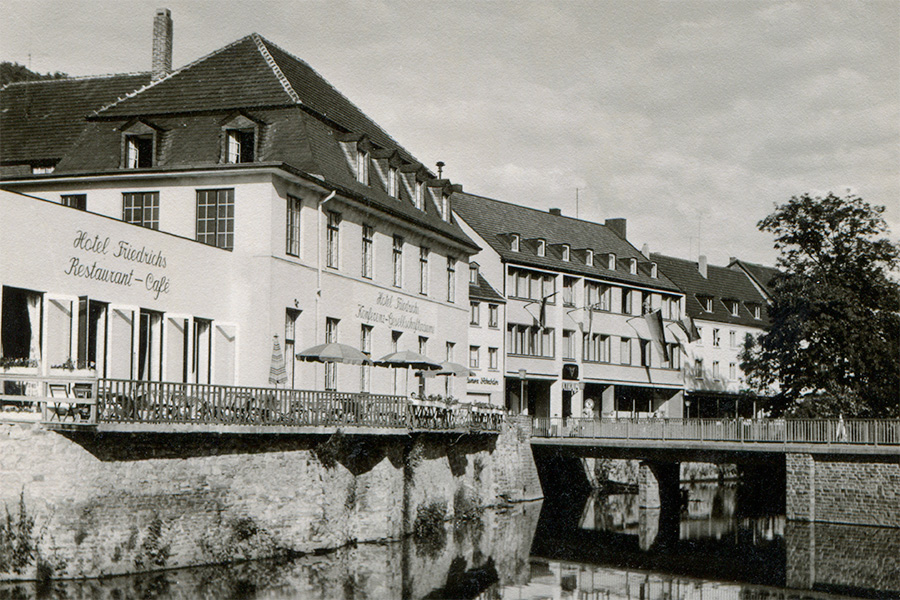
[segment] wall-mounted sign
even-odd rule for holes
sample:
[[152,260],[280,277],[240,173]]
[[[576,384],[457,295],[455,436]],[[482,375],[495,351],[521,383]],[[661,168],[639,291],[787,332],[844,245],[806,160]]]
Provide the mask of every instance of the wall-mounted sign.
[[434,333],[434,326],[424,322],[418,318],[420,311],[418,302],[396,295],[379,292],[374,306],[358,304],[357,318],[370,323],[383,323],[394,329],[406,329],[426,333]]
[[571,381],[579,379],[579,366],[576,364],[564,364],[562,371],[562,379]]
[[169,293],[171,283],[168,277],[159,275],[151,271],[139,271],[135,274],[135,268],[117,264],[113,267],[98,260],[90,260],[91,255],[106,256],[121,261],[165,269],[167,265],[162,251],[147,250],[144,246],[138,248],[123,240],[119,240],[115,246],[110,247],[111,238],[105,237],[78,229],[72,244],[75,249],[87,254],[89,258],[71,256],[64,274],[129,287],[136,283],[141,284],[158,299],[160,295]]
[[485,377],[477,378],[479,377],[470,377],[466,380],[468,384],[477,385],[490,385],[495,386],[499,385],[499,381],[495,378]]

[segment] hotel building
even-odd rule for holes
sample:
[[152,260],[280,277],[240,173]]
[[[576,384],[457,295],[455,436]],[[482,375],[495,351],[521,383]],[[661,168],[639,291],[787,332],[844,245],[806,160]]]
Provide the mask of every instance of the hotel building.
[[[483,249],[475,258],[480,275],[506,299],[505,347],[505,400],[508,409],[541,417],[593,416],[682,416],[682,372],[681,349],[671,329],[681,317],[684,295],[651,261],[627,242],[625,219],[610,219],[603,225],[563,216],[557,208],[546,212],[457,191],[452,197],[454,210],[465,232]],[[470,347],[483,348],[494,343],[496,331],[484,327],[470,329]],[[660,327],[651,326],[653,319],[661,319]]]
[[[247,36],[171,73],[171,19],[166,9],[156,12],[154,73],[13,83],[1,91],[3,144],[0,153],[0,212],[0,352],[5,364],[43,374],[74,372],[111,378],[266,386],[276,337],[287,358],[288,388],[408,395],[417,389],[404,370],[298,362],[294,352],[331,340],[354,346],[376,358],[395,350],[414,350],[434,359],[462,361],[468,343],[468,258],[479,249],[451,217],[451,194],[462,189],[438,178],[304,62],[256,34]],[[443,378],[428,379],[426,393],[445,393]]]

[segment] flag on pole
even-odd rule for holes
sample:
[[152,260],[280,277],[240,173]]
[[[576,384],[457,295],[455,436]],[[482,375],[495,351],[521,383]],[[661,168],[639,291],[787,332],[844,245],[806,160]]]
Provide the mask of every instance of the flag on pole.
[[546,308],[548,300],[557,294],[557,292],[553,293],[543,297],[541,301],[539,315],[538,323],[541,329],[544,329],[546,326]]
[[648,326],[651,338],[661,346],[665,362],[670,360],[668,346],[666,342],[664,326],[661,311],[657,310],[643,314],[643,317]]
[[700,335],[698,330],[694,323],[693,319],[686,314],[678,323],[687,336],[689,344],[700,339]]

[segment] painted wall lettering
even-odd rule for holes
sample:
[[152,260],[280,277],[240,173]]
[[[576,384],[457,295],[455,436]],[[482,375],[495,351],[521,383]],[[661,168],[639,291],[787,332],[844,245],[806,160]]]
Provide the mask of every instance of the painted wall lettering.
[[[141,278],[136,277],[133,268],[117,269],[96,261],[88,262],[77,256],[71,256],[64,271],[66,275],[130,287],[136,282],[143,283],[145,288],[157,299],[163,294],[169,294],[171,282],[169,278],[149,271]],[[88,254],[105,255],[121,261],[144,264],[153,267],[165,269],[167,265],[166,258],[161,250],[148,250],[145,246],[135,247],[125,240],[120,240],[111,248],[115,251],[111,254],[110,238],[82,230],[77,230],[72,244],[74,248]]]

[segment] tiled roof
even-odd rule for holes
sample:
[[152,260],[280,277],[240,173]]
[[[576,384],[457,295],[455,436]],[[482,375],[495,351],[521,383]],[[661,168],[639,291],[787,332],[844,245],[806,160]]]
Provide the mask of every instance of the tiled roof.
[[[767,302],[750,280],[746,274],[738,270],[708,264],[706,279],[700,274],[698,262],[652,253],[651,257],[659,266],[660,271],[675,283],[686,294],[686,313],[692,317],[705,320],[759,327],[765,327],[768,323],[765,306]],[[738,316],[733,316],[722,300],[735,300],[740,303]],[[713,297],[713,312],[705,312],[698,297]],[[760,305],[762,320],[754,319],[746,304]]]
[[477,283],[469,283],[469,296],[471,299],[488,301],[495,301],[499,303],[505,303],[505,298],[491,286],[481,273],[479,273]]
[[[452,200],[454,211],[486,241],[506,262],[594,277],[663,290],[679,291],[677,286],[662,274],[656,279],[639,269],[637,274],[632,274],[620,267],[613,271],[606,268],[604,253],[615,253],[617,260],[635,258],[640,264],[649,262],[637,249],[604,225],[554,214],[501,201],[465,193],[453,193]],[[525,245],[517,252],[511,250],[507,235],[514,233],[519,234],[522,240],[541,238],[548,244],[546,256],[541,257]],[[574,256],[577,250],[586,248],[594,251],[594,266],[589,266]],[[564,262],[552,244],[569,244],[573,255],[572,260]]]
[[776,268],[749,262],[738,259],[733,259],[728,267],[737,266],[741,267],[765,290],[769,291],[771,282],[774,277],[780,274],[780,271]]
[[136,73],[91,77],[21,82],[9,84],[0,91],[0,159],[1,163],[54,161],[62,157],[85,126],[84,118],[94,110],[143,86],[150,80],[150,73]]

